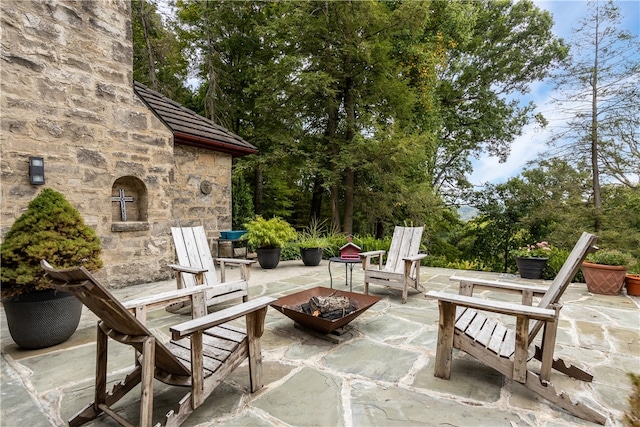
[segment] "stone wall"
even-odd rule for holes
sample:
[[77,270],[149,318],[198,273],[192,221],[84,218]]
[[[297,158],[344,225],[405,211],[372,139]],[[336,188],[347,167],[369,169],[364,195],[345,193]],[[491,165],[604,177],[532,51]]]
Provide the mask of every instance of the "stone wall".
[[[81,213],[88,224],[96,229],[103,242],[104,269],[98,275],[112,287],[170,278],[166,265],[175,259],[169,230],[171,225],[199,223],[206,227],[211,239],[217,230],[229,228],[231,224],[231,156],[209,151],[177,146],[174,153],[173,135],[137,97],[133,92],[130,5],[128,1],[107,0],[93,1],[38,1],[2,0],[1,5],[2,43],[1,62],[1,205],[0,228],[3,236],[41,187],[30,185],[28,174],[28,157],[36,156],[44,157],[46,186],[61,192]],[[133,223],[120,223],[113,213],[114,182],[130,176],[142,183],[146,205],[143,218]],[[200,184],[205,179],[213,182],[213,191],[208,195],[201,193]]]

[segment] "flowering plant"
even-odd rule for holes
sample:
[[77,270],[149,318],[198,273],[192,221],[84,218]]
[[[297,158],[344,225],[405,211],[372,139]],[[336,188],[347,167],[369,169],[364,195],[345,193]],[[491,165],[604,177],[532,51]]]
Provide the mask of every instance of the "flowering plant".
[[548,258],[553,248],[545,241],[521,247],[516,250],[511,251],[512,255],[518,257],[526,258],[539,257],[544,258]]

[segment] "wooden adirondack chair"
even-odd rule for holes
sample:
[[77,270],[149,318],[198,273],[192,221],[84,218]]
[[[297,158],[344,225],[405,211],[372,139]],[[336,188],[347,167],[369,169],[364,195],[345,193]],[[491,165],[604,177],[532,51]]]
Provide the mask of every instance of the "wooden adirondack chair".
[[[155,425],[177,426],[182,423],[240,363],[249,358],[251,391],[255,392],[263,386],[260,339],[264,329],[264,321],[268,305],[276,299],[263,297],[206,315],[205,294],[207,286],[193,287],[156,295],[122,304],[84,268],[56,270],[43,260],[41,265],[51,279],[55,288],[72,293],[100,319],[97,325],[95,400],[75,415],[69,422],[69,426],[79,426],[105,413],[124,426],[134,426],[111,408],[137,385],[141,383],[140,415],[139,426],[151,426],[153,418],[153,382],[154,378],[166,384],[190,388],[185,396],[176,403],[176,407],[165,415],[163,422]],[[170,328],[173,339],[166,344],[154,336],[144,324],[147,309],[166,305],[168,301],[190,298],[193,314],[202,316],[179,324]],[[108,338],[133,347],[136,355],[135,365],[130,373],[108,393],[107,386],[107,353]],[[226,323],[242,316],[246,316],[246,330]]]
[[[420,284],[420,262],[427,254],[419,254],[419,250],[423,231],[423,227],[395,227],[392,241],[384,268],[383,261],[384,250],[372,251],[361,253],[362,267],[365,275],[364,280],[364,292],[368,294],[369,283],[397,288],[402,290],[402,302],[406,303],[409,288],[424,292],[424,288]],[[378,264],[371,264],[374,258],[378,259]]]
[[[211,286],[207,293],[207,306],[242,297],[243,301],[248,301],[248,282],[250,274],[250,265],[256,261],[231,258],[216,258],[221,267],[219,283],[214,263],[204,229],[201,225],[194,227],[172,227],[171,230],[179,264],[170,264],[170,268],[176,271],[177,285],[179,289],[202,285]],[[232,281],[226,282],[225,268],[226,264],[239,266],[241,279]],[[167,308],[170,312],[180,308],[184,304],[173,304]]]
[[[573,403],[565,393],[557,394],[550,381],[551,369],[555,369],[577,379],[590,382],[594,377],[574,366],[567,366],[562,359],[554,359],[554,351],[560,308],[559,300],[580,267],[587,253],[594,251],[597,237],[587,233],[583,233],[556,277],[547,290],[533,286],[453,276],[451,280],[460,281],[460,295],[430,291],[425,296],[439,300],[439,326],[434,376],[446,379],[450,377],[453,346],[473,356],[484,364],[495,369],[507,377],[518,382],[577,417],[602,424],[606,421],[606,416],[581,403]],[[473,290],[484,289],[521,294],[522,304],[494,301],[473,297]],[[540,346],[532,346],[532,355],[542,363],[538,374],[528,366],[530,345],[542,328],[543,332]],[[508,329],[496,319],[486,316],[483,311],[516,317],[515,329]],[[533,297],[542,297],[537,307],[532,307]]]

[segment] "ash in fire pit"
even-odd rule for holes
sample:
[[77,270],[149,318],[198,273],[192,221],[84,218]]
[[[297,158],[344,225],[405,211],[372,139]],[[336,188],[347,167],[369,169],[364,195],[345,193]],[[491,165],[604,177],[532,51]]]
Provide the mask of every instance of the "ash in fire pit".
[[303,304],[298,307],[291,307],[292,309],[300,311],[312,316],[330,320],[338,319],[348,315],[356,311],[357,307],[356,302],[347,297],[330,295],[331,296],[313,296],[308,303]]

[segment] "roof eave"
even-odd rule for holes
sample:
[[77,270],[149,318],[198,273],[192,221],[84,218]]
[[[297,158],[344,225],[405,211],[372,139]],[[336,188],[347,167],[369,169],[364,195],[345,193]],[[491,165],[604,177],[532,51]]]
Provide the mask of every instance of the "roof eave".
[[182,132],[174,131],[174,143],[201,148],[210,149],[229,154],[235,157],[239,157],[257,153],[259,152],[257,148],[252,148],[236,146],[233,146],[227,143],[224,143],[213,140],[200,137]]

